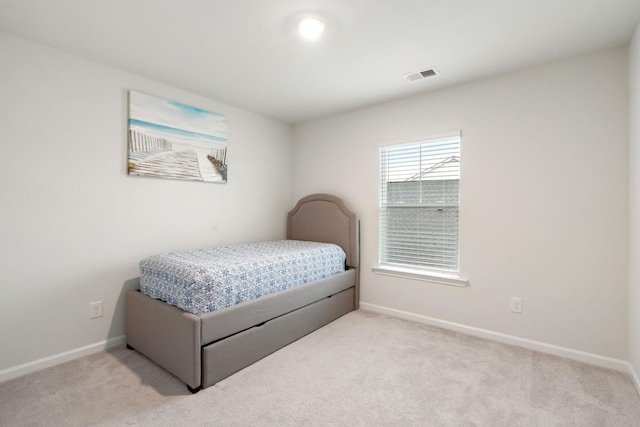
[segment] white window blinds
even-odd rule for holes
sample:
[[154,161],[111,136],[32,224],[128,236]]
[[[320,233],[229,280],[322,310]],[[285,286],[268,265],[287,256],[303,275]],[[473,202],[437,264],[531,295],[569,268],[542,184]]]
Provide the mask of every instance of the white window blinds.
[[448,272],[458,272],[458,244],[460,161],[460,139],[458,135],[384,147],[379,148],[380,171],[379,206],[379,242],[380,264],[416,267],[421,267]]

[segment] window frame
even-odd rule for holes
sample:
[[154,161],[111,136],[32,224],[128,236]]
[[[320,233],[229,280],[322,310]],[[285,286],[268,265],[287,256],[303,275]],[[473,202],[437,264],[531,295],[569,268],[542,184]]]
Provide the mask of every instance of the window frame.
[[[427,143],[441,140],[458,138],[458,157],[460,155],[462,140],[460,130],[454,130],[441,133],[398,140],[390,140],[378,144],[378,260],[378,265],[372,268],[373,273],[406,278],[448,285],[465,287],[469,286],[468,280],[460,276],[460,219],[459,215],[460,209],[460,199],[456,204],[458,210],[457,229],[457,247],[456,254],[458,258],[455,270],[442,269],[415,265],[381,261],[382,253],[387,249],[382,247],[381,212],[383,208],[382,202],[383,198],[382,193],[384,184],[392,181],[383,181],[381,159],[381,151],[387,147]],[[461,176],[457,177],[459,187],[461,183]],[[426,203],[419,207],[427,207],[430,205]],[[458,187],[458,194],[461,188]]]

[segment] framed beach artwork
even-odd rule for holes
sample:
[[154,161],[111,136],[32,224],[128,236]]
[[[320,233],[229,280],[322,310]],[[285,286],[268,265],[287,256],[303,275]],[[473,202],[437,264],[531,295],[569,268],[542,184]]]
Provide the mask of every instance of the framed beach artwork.
[[227,183],[227,148],[228,122],[225,116],[131,90],[129,94],[129,108],[128,131],[129,138],[128,159],[128,175],[223,183]]

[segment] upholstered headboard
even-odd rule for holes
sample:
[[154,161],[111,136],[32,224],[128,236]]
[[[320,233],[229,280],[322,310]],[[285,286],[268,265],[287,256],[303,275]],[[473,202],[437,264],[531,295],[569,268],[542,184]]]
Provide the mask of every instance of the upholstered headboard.
[[294,208],[288,213],[287,228],[287,239],[333,243],[342,247],[346,254],[346,264],[350,267],[355,268],[359,267],[359,224],[356,214],[349,209],[338,197],[326,194],[313,194],[300,199]]

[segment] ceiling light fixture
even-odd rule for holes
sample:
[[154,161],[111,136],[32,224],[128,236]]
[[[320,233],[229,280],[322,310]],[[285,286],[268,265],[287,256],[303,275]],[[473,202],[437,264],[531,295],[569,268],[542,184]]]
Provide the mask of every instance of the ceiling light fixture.
[[320,37],[323,32],[325,26],[323,22],[316,18],[305,18],[300,21],[298,27],[299,32],[302,37],[308,40],[316,40]]

